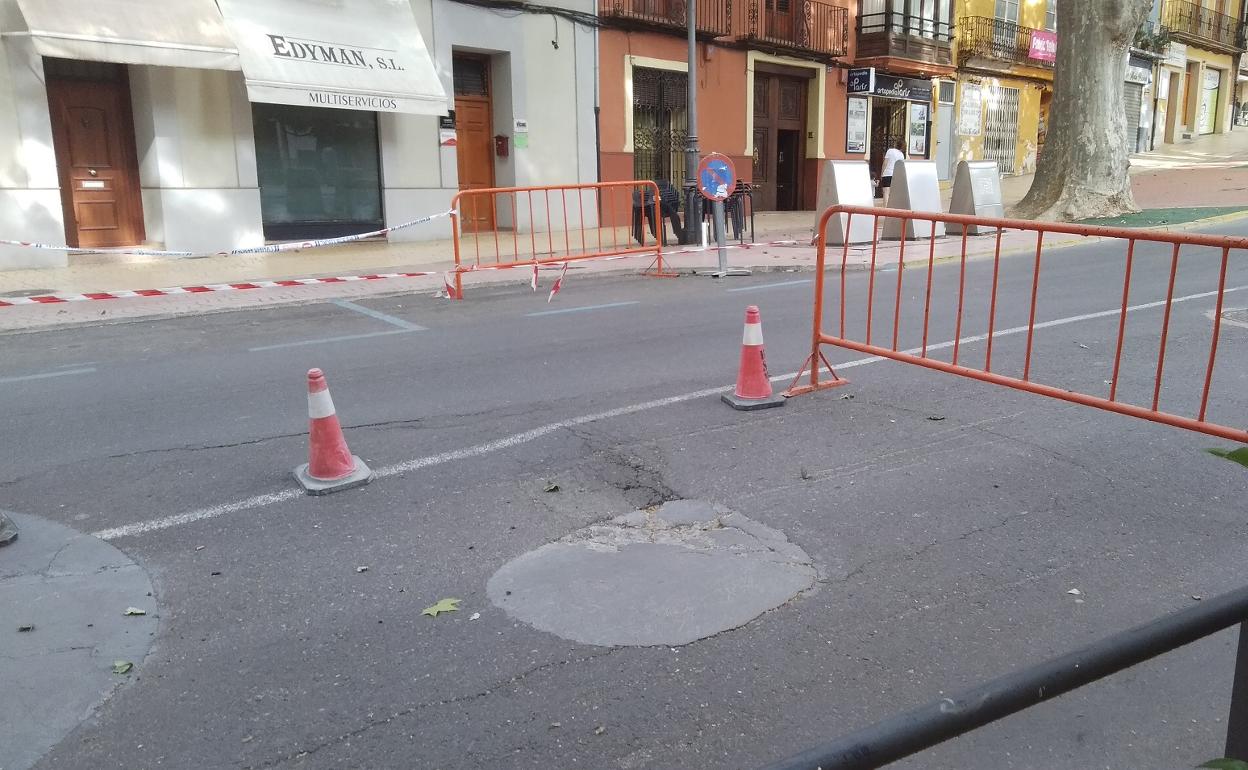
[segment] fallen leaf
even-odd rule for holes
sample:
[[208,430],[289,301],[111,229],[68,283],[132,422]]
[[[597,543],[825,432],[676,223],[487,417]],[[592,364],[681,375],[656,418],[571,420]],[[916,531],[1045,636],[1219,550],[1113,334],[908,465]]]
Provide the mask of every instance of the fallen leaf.
[[1066,593],[1070,595],[1081,596],[1082,594],[1081,590],[1077,588],[1074,588],[1067,591]]
[[458,610],[458,604],[462,601],[457,598],[444,598],[433,605],[424,609],[421,614],[434,617],[443,612],[452,612]]
[[145,610],[134,607],[129,607],[124,611],[123,615],[128,616],[143,616],[147,614]]
[[605,734],[606,730],[605,726],[601,726],[596,727],[594,731],[594,735],[600,735]]
[[133,667],[133,663],[126,661],[118,660],[113,663],[112,668],[112,673],[117,674],[125,674],[130,672]]
[[1243,466],[1248,467],[1248,446],[1244,446],[1233,450],[1219,449],[1206,449],[1205,451],[1212,455],[1235,462]]
[[35,624],[24,624],[17,627],[17,632],[32,632],[35,628]]
[[544,487],[544,492],[551,493],[560,491],[560,487],[557,483],[549,482]]
[[477,612],[472,614],[469,619],[470,620],[474,621],[480,619],[481,615],[479,612]]

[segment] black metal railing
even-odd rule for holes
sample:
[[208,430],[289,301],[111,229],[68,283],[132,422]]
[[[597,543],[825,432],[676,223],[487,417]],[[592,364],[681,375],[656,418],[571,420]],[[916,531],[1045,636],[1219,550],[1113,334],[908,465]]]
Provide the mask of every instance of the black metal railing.
[[[601,18],[631,25],[654,27],[675,30],[686,29],[687,0],[600,0],[599,13]],[[728,35],[731,31],[731,0],[696,0],[696,27],[700,33],[717,36]]]
[[1033,34],[1041,31],[996,18],[984,17],[962,17],[958,31],[959,43],[959,62],[964,65],[968,59],[976,57],[1011,63],[1015,63],[1038,67],[1053,67],[1055,62],[1031,57]]
[[1225,757],[1248,761],[1248,586],[1114,635],[1077,650],[882,721],[841,738],[769,766],[766,770],[864,770],[881,767],[1186,645],[1240,623],[1238,646],[1227,725]]
[[1233,17],[1185,0],[1166,0],[1161,22],[1177,37],[1198,42],[1213,43],[1225,49],[1238,50],[1241,44],[1240,29],[1241,23]]
[[755,43],[822,54],[830,57],[843,56],[848,53],[848,11],[846,7],[837,6],[823,0],[747,0],[749,9],[745,37]]

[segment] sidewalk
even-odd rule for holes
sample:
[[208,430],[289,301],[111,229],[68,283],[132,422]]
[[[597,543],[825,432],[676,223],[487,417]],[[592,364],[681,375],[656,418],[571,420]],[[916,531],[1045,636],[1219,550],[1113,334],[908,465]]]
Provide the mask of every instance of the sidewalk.
[[[275,254],[161,260],[140,256],[86,255],[75,257],[69,267],[0,272],[0,297],[123,291],[386,272],[433,272],[433,276],[98,301],[0,307],[0,332],[140,317],[204,313],[267,305],[389,293],[438,292],[443,284],[442,273],[453,268],[453,248],[449,241],[393,244],[377,241]],[[1133,156],[1132,181],[1137,203],[1146,210],[1185,206],[1193,210],[1186,219],[1200,219],[1200,207],[1248,206],[1248,129],[1180,146],[1168,146],[1166,152]],[[756,217],[755,246],[730,251],[730,263],[762,270],[804,270],[814,265],[815,251],[810,246],[816,212],[760,212]],[[947,258],[961,254],[961,238],[945,238],[932,249],[926,241],[907,243],[905,262]],[[652,259],[635,257],[620,261],[571,263],[570,275],[610,272],[641,272]],[[528,271],[499,270],[465,275],[466,295],[485,283],[528,283]],[[711,251],[671,255],[671,266],[680,272],[715,265],[717,256]],[[1007,210],[1024,196],[1032,180],[1031,175],[1003,178],[1002,191]],[[897,242],[881,242],[876,249],[877,265],[896,263],[901,250]],[[1034,235],[1007,233],[1002,240],[1003,253],[1024,248],[1034,241]],[[968,257],[992,252],[995,239],[981,236],[968,239]],[[856,269],[870,264],[870,245],[851,248],[849,261]],[[1052,236],[1045,241],[1048,248],[1082,240],[1079,236]],[[798,245],[762,245],[778,241],[795,241]],[[943,193],[946,208],[951,191]]]

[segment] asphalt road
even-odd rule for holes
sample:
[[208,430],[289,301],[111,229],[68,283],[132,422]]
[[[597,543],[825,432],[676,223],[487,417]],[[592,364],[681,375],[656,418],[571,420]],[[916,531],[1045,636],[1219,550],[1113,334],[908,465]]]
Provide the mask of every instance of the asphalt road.
[[[827,352],[851,383],[760,413],[735,413],[708,392],[734,379],[744,305],[761,305],[770,369],[794,371],[810,349],[810,273],[731,279],[584,279],[573,269],[554,303],[517,286],[478,290],[464,303],[400,296],[0,337],[0,506],[103,535],[150,573],[160,626],[153,649],[119,691],[41,761],[39,768],[324,767],[747,768],[1241,584],[1248,534],[1244,469],[1201,452],[1226,441],[845,351]],[[677,498],[711,500],[785,533],[811,556],[821,576],[815,589],[741,627],[680,647],[588,647],[529,628],[489,603],[484,585],[506,561],[595,521]],[[942,746],[901,766],[932,768],[1180,768],[1221,755],[1236,635],[1230,631]],[[1049,252],[1042,265],[1031,373],[1033,380],[1103,395],[1109,388],[1122,294],[1123,251],[1098,245]],[[320,499],[295,494],[290,472],[306,455],[305,370],[324,368],[351,446],[384,476],[367,487]],[[1162,407],[1192,411],[1207,362],[1218,255],[1193,249],[1177,276]],[[1150,399],[1163,309],[1169,248],[1137,248],[1127,315],[1120,397]],[[1019,372],[1026,347],[1033,259],[1019,255],[1001,261],[992,369]],[[1248,328],[1225,325],[1221,339],[1209,419],[1242,427],[1248,408]],[[872,289],[872,339],[892,345],[897,270],[847,275],[847,328],[861,339]],[[928,344],[953,341],[959,282],[956,263],[932,270]],[[905,268],[897,347],[922,345],[928,270]],[[986,332],[992,261],[968,266],[962,336]],[[1236,253],[1227,274],[1228,306],[1248,306],[1248,261]],[[449,595],[463,599],[460,612],[428,618],[420,610]],[[959,345],[959,355],[978,365],[986,350],[982,340]],[[831,275],[828,314],[835,329],[840,283]]]

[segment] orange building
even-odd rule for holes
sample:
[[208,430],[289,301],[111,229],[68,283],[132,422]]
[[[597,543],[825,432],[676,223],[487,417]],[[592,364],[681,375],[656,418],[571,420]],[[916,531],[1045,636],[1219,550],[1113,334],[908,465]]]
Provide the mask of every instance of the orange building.
[[[698,50],[696,68],[699,145],[703,153],[719,152],[733,158],[739,178],[754,185],[754,205],[759,210],[814,209],[820,159],[845,157],[846,103],[845,71],[853,52],[850,0],[691,0],[697,3]],[[669,180],[679,189],[685,178],[684,150],[688,131],[686,13],[685,0],[600,0],[599,64],[601,178],[605,181],[636,179]]]

